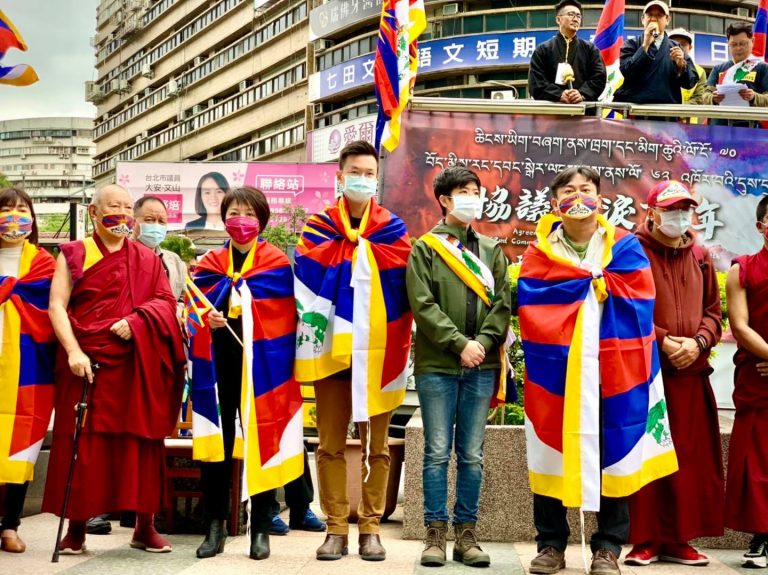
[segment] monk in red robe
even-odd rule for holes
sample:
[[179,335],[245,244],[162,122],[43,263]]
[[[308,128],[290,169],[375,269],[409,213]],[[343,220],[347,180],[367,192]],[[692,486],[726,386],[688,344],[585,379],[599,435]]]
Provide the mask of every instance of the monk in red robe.
[[170,551],[170,543],[158,534],[153,525],[153,516],[163,505],[164,438],[173,430],[182,398],[185,361],[181,334],[176,316],[176,302],[159,258],[142,244],[129,240],[133,225],[133,203],[126,189],[112,185],[97,190],[88,211],[96,226],[93,237],[63,245],[52,283],[49,313],[60,344],[55,373],[55,417],[52,448],[42,511],[60,514],[72,452],[75,421],[74,405],[80,400],[85,377],[89,380],[88,409],[79,445],[67,514],[69,529],[59,548],[62,554],[81,554],[85,549],[85,526],[87,518],[111,511],[129,510],[138,513],[131,547],[157,552]]
[[654,322],[671,430],[679,465],[678,472],[650,483],[630,498],[630,541],[634,546],[625,559],[626,564],[639,566],[661,561],[690,565],[707,565],[710,559],[690,545],[688,541],[705,536],[719,536],[723,534],[724,485],[719,424],[716,401],[709,380],[712,370],[708,361],[711,349],[721,338],[721,305],[716,273],[710,255],[697,244],[691,226],[694,209],[699,204],[685,184],[675,181],[664,181],[653,187],[648,196],[648,219],[640,226],[637,235],[650,262],[657,294],[654,309]]
[[726,510],[725,525],[735,530],[754,534],[750,548],[743,557],[743,567],[766,567],[768,551],[768,451],[765,440],[768,435],[768,196],[763,196],[757,207],[757,229],[764,238],[764,245],[758,253],[737,258],[729,272],[726,285],[730,325],[738,345],[734,360],[735,365],[733,398],[736,411],[730,442],[728,470],[726,485]]

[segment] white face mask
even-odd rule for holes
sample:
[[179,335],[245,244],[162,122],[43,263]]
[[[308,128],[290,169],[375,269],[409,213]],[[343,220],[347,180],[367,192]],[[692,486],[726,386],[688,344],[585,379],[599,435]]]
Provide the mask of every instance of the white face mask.
[[666,236],[672,238],[678,238],[684,235],[690,227],[692,222],[692,209],[684,210],[672,210],[660,212],[661,223],[658,227],[659,231]]
[[366,202],[371,198],[376,196],[378,181],[374,178],[368,178],[363,176],[351,175],[344,175],[344,184],[342,192],[347,199],[356,203]]
[[465,224],[469,224],[474,220],[480,218],[482,214],[482,198],[475,196],[459,195],[452,197],[454,206],[450,213],[453,217]]

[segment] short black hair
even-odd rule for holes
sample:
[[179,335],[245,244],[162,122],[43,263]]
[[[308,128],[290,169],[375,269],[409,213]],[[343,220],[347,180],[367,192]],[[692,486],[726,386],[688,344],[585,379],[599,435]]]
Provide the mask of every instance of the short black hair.
[[726,31],[726,36],[728,40],[732,36],[738,35],[742,33],[745,33],[749,39],[753,39],[753,29],[751,24],[747,22],[734,22],[729,24]]
[[[475,183],[480,189],[481,183],[479,177],[475,172],[463,165],[457,165],[445,169],[436,176],[433,183],[433,188],[435,197],[439,204],[439,196],[450,196],[453,190],[460,188],[470,183]],[[443,215],[447,214],[445,208],[440,204]]]
[[595,185],[597,193],[600,194],[600,175],[592,168],[585,166],[571,166],[563,170],[556,175],[549,188],[549,195],[550,199],[556,199],[558,190],[570,183],[575,176],[580,175]]
[[156,196],[150,195],[145,195],[137,200],[133,206],[134,212],[142,208],[147,202],[154,201],[158,202],[167,210],[165,203],[162,199]]
[[758,222],[762,222],[764,219],[768,210],[768,195],[763,195],[757,206],[756,211],[756,217]]
[[555,7],[556,14],[559,14],[562,9],[568,6],[573,6],[577,8],[582,13],[582,7],[581,3],[577,0],[561,0]]
[[265,229],[268,223],[270,216],[270,209],[266,197],[262,191],[250,186],[242,186],[228,191],[222,200],[220,208],[222,221],[226,221],[226,214],[230,206],[235,203],[245,204],[253,208],[260,225],[261,230]]
[[0,189],[0,208],[8,206],[15,207],[19,200],[25,203],[28,207],[33,220],[31,234],[26,238],[30,243],[36,246],[38,245],[38,228],[32,199],[25,191],[19,188],[12,187],[10,188]]
[[202,199],[202,188],[203,182],[207,179],[213,179],[218,188],[222,190],[225,194],[230,191],[229,183],[225,177],[221,173],[215,172],[210,172],[203,175],[200,179],[197,186],[195,200],[195,207],[197,215],[204,217],[208,215]]
[[363,140],[358,140],[349,143],[341,150],[339,160],[339,168],[343,170],[345,164],[347,159],[352,156],[373,156],[376,160],[378,167],[379,163],[379,155],[375,147],[368,142]]

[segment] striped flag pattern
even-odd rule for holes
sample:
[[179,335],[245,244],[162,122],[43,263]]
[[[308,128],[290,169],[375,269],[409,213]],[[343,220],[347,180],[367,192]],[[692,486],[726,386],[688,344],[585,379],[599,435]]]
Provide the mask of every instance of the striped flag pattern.
[[376,129],[375,148],[380,149],[382,145],[389,151],[395,150],[399,142],[401,125],[400,117],[408,102],[414,86],[418,65],[417,39],[426,27],[426,16],[423,0],[384,0],[383,5],[374,68],[374,84],[379,108]]
[[753,29],[753,44],[752,55],[765,59],[766,55],[766,37],[768,34],[768,0],[760,0]]
[[594,42],[600,53],[606,68],[607,82],[603,93],[598,100],[606,103],[612,101],[615,92],[621,84],[623,78],[619,69],[620,63],[620,52],[623,45],[625,0],[608,0],[605,4],[599,20]]
[[[0,9],[0,62],[8,50],[14,48],[23,51],[27,51],[27,46],[16,28],[4,13]],[[32,84],[38,81],[38,77],[35,71],[31,66],[24,64],[17,65],[8,67],[0,66],[0,84],[6,84],[18,86],[24,86]]]

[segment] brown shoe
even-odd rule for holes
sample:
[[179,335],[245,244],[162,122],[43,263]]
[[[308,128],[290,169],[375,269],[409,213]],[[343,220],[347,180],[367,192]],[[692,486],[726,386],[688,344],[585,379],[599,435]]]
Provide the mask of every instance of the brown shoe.
[[10,553],[22,553],[26,550],[26,545],[19,537],[15,530],[8,529],[2,531],[2,536],[0,536],[0,549]]
[[530,573],[550,575],[554,574],[565,568],[566,565],[564,553],[550,546],[541,550],[538,554],[531,562],[529,569]]
[[348,536],[346,535],[327,534],[324,543],[317,549],[316,554],[318,560],[337,560],[348,554]]
[[386,551],[382,545],[378,534],[359,534],[359,554],[362,559],[368,561],[382,561],[386,559]]
[[476,524],[474,523],[454,524],[454,530],[455,536],[453,548],[453,560],[468,566],[477,567],[486,567],[490,565],[490,558],[488,554],[482,550],[479,544],[475,530]]
[[593,554],[590,570],[590,575],[620,575],[620,570],[618,564],[618,558],[612,551],[605,549],[600,549]]

